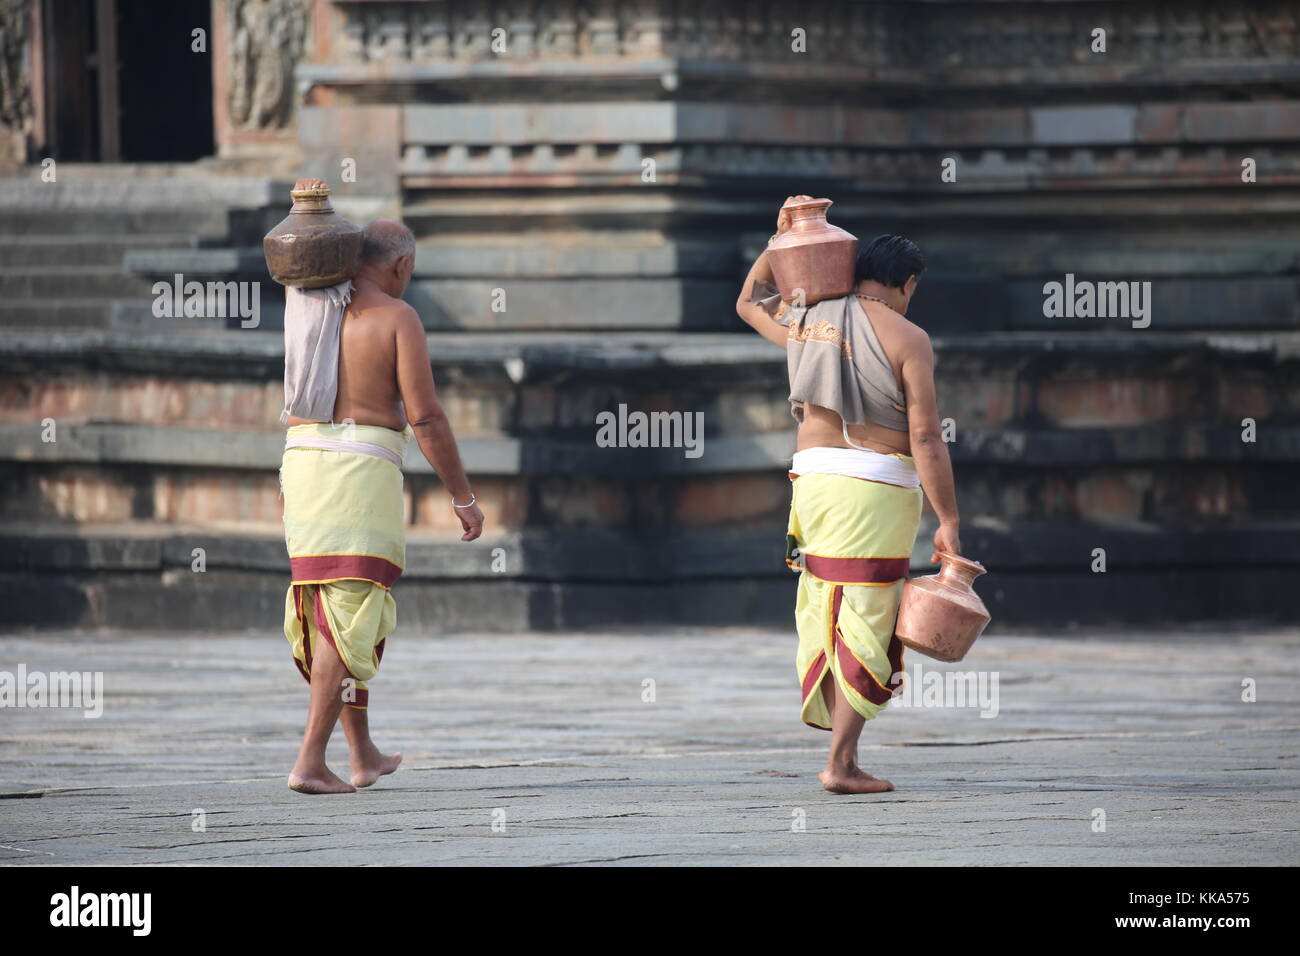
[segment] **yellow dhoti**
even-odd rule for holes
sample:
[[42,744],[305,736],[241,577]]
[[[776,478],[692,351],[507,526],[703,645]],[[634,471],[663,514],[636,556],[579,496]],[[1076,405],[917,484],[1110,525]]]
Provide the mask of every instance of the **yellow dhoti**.
[[799,639],[796,664],[803,697],[801,719],[812,727],[831,730],[831,719],[821,691],[821,682],[828,673],[834,676],[837,691],[866,719],[874,717],[891,698],[903,668],[903,646],[892,634],[918,526],[923,495],[922,490],[835,474],[792,475],[792,501],[789,521],[787,563],[801,570],[795,615]]
[[396,626],[396,608],[389,590],[405,568],[405,535],[403,479],[399,464],[410,434],[375,426],[312,424],[289,428],[280,473],[284,502],[284,527],[293,578],[286,597],[284,631],[300,673],[309,681],[318,640],[323,639],[335,648],[351,679],[343,691],[345,703],[360,708],[368,705],[368,681],[376,674],[386,640]]

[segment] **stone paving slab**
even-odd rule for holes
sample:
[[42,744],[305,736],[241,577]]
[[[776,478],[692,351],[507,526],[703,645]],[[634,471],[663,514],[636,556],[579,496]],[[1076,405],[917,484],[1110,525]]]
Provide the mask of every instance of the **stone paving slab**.
[[[982,718],[977,708],[890,707],[863,734],[862,764],[897,785],[895,793],[855,797],[827,795],[816,782],[829,737],[799,724],[791,634],[748,630],[562,635],[396,635],[372,689],[371,718],[376,741],[407,756],[399,773],[356,795],[305,798],[283,783],[296,751],[307,694],[279,634],[28,633],[0,635],[0,671],[103,671],[106,706],[97,720],[70,709],[0,708],[0,864],[245,864],[1092,865],[1293,865],[1300,861],[1300,629],[1243,632],[985,637],[962,664],[942,665],[909,652],[906,665],[916,687],[928,672],[981,671],[998,676],[997,716]],[[336,770],[347,768],[341,731],[329,751]],[[1244,679],[1257,682],[1257,702],[1241,701]],[[206,813],[206,831],[191,829],[198,808]],[[1093,832],[1096,811],[1105,811],[1105,832]],[[654,702],[643,701],[646,680],[654,681]]]

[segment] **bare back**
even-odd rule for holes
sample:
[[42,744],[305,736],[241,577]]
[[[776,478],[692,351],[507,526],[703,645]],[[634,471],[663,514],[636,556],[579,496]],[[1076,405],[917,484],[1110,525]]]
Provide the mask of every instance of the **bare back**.
[[[859,298],[859,302],[872,326],[897,380],[906,395],[908,391],[905,367],[910,361],[922,354],[929,355],[928,338],[924,331],[890,308],[877,301]],[[816,405],[805,405],[803,420],[797,432],[796,450],[817,447],[849,447],[844,441],[841,418],[836,412]],[[847,432],[855,443],[884,454],[899,453],[912,454],[909,432],[888,428],[872,422],[862,425],[850,425]],[[907,403],[911,415],[912,405],[910,394]]]
[[[359,425],[373,425],[401,431],[407,423],[397,375],[397,330],[404,315],[412,310],[409,305],[370,286],[357,289],[343,316],[340,331],[337,395],[333,413],[335,423],[350,420]],[[306,424],[304,419],[290,418],[289,425]]]

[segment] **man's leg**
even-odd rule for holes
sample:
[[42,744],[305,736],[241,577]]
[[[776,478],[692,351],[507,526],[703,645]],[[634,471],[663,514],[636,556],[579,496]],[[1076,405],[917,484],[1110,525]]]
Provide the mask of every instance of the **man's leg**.
[[326,747],[343,706],[342,688],[347,672],[331,643],[323,638],[317,640],[311,668],[310,703],[303,743],[297,760],[288,778],[289,788],[307,794],[350,793],[357,789],[339,778],[325,765]]
[[827,767],[818,775],[825,789],[833,793],[873,793],[891,791],[895,788],[888,780],[878,779],[862,771],[857,764],[858,743],[865,721],[843,694],[837,693],[835,672],[829,668],[822,682],[822,691],[827,709],[832,714],[832,738]]
[[343,709],[341,720],[350,749],[351,781],[357,789],[372,786],[381,776],[393,773],[402,761],[402,754],[384,755],[370,739],[368,724],[368,709],[348,706]]

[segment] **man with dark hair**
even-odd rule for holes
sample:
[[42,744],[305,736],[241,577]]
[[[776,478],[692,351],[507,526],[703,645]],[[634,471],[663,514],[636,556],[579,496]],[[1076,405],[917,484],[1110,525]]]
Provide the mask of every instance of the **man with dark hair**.
[[[857,764],[858,739],[866,721],[886,705],[901,682],[903,647],[894,635],[894,625],[915,539],[924,491],[939,518],[931,561],[941,552],[960,554],[959,526],[951,464],[940,430],[929,337],[904,317],[926,264],[921,250],[907,238],[881,235],[859,247],[853,294],[804,306],[780,301],[765,250],[752,266],[737,303],[738,314],[764,337],[787,350],[792,412],[799,424],[790,474],[792,491],[786,562],[801,573],[795,617],[800,640],[795,664],[803,691],[802,720],[833,735],[827,765],[819,776],[828,792],[867,793],[893,790],[891,782],[866,774]],[[790,227],[789,210],[782,208],[773,240]],[[786,203],[811,201],[802,195]]]
[[[904,314],[926,265],[926,259],[920,248],[909,239],[896,235],[881,235],[860,246],[856,257],[855,270],[855,281],[860,284],[865,281],[875,283],[886,288],[900,289],[907,297],[900,314]],[[859,287],[856,291],[864,291]]]
[[[287,290],[286,296],[320,296],[321,314],[332,314],[333,326],[296,327],[286,338],[286,406],[283,419],[289,426],[280,474],[284,498],[284,523],[292,580],[286,599],[284,631],[301,674],[310,682],[309,712],[301,750],[287,781],[290,788],[308,794],[349,793],[397,770],[402,756],[382,753],[371,739],[367,720],[368,682],[377,671],[387,638],[397,625],[391,589],[406,563],[402,462],[412,433],[449,494],[448,508],[463,529],[462,541],[478,539],[485,521],[463,468],[451,426],[436,394],[423,326],[416,311],[401,299],[411,280],[416,250],[414,236],[402,223],[379,219],[364,228],[361,269],[353,281],[325,290]],[[326,767],[326,746],[340,717],[350,749],[350,784]]]

